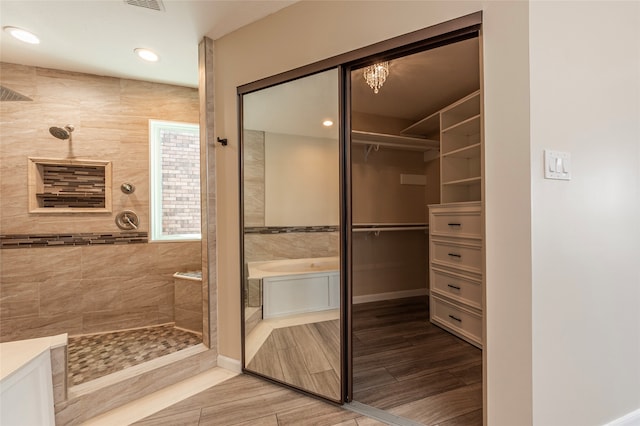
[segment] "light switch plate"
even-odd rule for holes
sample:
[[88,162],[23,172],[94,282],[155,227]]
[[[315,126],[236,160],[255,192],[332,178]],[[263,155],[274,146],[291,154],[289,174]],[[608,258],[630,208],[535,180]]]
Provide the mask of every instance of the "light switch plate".
[[569,180],[571,179],[571,158],[570,153],[548,150],[544,150],[544,175],[546,179]]

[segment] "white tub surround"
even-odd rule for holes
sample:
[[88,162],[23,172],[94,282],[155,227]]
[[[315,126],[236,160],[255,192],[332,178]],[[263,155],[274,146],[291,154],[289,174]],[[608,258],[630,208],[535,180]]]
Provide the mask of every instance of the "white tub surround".
[[262,284],[263,319],[333,309],[337,309],[340,305],[340,296],[339,257],[334,257],[294,259],[254,262],[248,262],[248,281],[260,280]]
[[[52,368],[52,360],[58,365],[58,360],[53,360],[52,351],[64,351],[67,344],[67,333],[55,336],[3,343],[0,346],[0,424],[11,425],[15,424],[28,425],[55,425],[54,402],[54,379],[51,371],[57,372],[57,367]],[[58,374],[56,374],[56,388],[58,385]],[[67,391],[63,389],[62,393]]]

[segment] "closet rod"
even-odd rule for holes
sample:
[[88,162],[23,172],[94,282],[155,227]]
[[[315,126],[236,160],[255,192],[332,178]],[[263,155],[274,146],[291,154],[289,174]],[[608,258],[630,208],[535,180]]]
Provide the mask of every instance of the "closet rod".
[[357,228],[353,228],[351,232],[368,232],[389,231],[397,231],[420,230],[428,230],[428,226],[412,226],[410,227],[379,227]]
[[428,222],[415,222],[411,223],[403,222],[377,222],[379,223],[371,222],[367,223],[363,222],[356,222],[352,224],[352,228],[362,228],[383,227],[387,228],[390,227],[409,227],[424,226],[428,226]]
[[368,151],[370,152],[373,147],[375,147],[376,151],[381,147],[386,147],[400,149],[422,151],[436,151],[440,150],[437,147],[416,145],[404,144],[391,143],[379,142],[373,142],[353,141],[354,144],[369,145]]

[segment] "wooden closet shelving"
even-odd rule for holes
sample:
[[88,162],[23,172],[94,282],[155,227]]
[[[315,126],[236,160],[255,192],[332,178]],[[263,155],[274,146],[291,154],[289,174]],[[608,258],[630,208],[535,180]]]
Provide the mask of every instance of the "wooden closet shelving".
[[483,171],[482,166],[483,147],[482,132],[482,113],[479,90],[478,90],[406,128],[400,133],[439,139],[440,183],[440,204],[429,205],[429,289],[430,321],[435,324],[482,349],[484,342],[484,236],[482,194]]

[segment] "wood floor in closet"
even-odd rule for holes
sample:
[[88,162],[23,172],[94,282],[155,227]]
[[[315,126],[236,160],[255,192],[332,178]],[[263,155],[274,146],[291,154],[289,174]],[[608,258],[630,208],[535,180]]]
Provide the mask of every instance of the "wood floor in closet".
[[353,338],[354,400],[427,425],[454,426],[465,426],[482,425],[482,354],[480,350],[432,324],[428,320],[427,297],[418,297],[353,305]]

